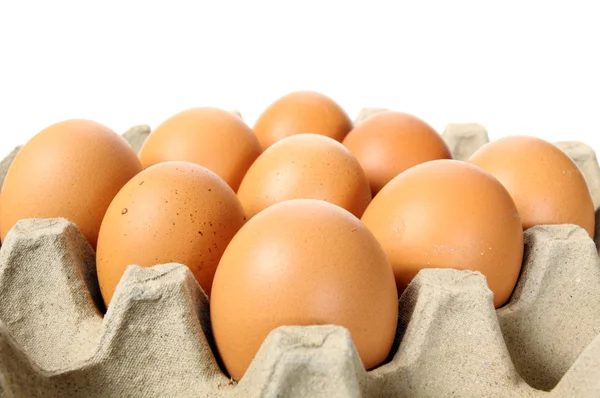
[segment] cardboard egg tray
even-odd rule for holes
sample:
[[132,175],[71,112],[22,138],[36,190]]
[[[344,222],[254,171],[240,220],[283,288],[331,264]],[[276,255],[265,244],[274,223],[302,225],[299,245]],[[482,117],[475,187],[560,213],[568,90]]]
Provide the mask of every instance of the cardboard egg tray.
[[[74,224],[64,219],[33,219],[20,221],[10,232],[0,251],[0,397],[391,397],[600,397],[600,266],[597,247],[582,228],[571,225],[538,226],[525,231],[524,263],[520,279],[508,304],[496,311],[484,277],[480,273],[447,269],[427,269],[420,272],[399,299],[399,322],[394,346],[388,362],[368,372],[363,368],[348,331],[336,325],[278,327],[268,336],[243,379],[237,384],[224,375],[216,358],[211,332],[208,300],[189,270],[181,264],[163,264],[148,268],[133,265],[127,268],[105,316],[95,273],[95,254]],[[483,126],[452,124],[443,135],[456,157],[462,160],[488,139]],[[573,142],[559,144],[582,168],[598,207],[600,170],[592,148]],[[128,138],[138,146],[151,129],[142,125]]]

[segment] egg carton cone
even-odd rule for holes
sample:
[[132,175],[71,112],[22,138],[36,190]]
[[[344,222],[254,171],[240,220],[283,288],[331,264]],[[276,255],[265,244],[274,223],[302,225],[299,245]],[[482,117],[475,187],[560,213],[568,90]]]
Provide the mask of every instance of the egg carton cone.
[[452,153],[454,159],[466,161],[482,146],[490,141],[489,139],[487,131],[484,126],[474,123],[449,123],[444,130],[441,135]]
[[387,362],[370,371],[364,370],[348,330],[336,325],[282,326],[270,332],[243,378],[237,384],[225,374],[216,353],[211,331],[208,299],[186,266],[179,264],[162,264],[151,267],[129,265],[107,310],[103,305],[95,272],[95,254],[75,224],[63,219],[29,219],[19,221],[10,231],[0,251],[0,397],[430,397],[599,397],[600,393],[600,264],[596,245],[583,229],[573,225],[537,226],[526,231],[523,268],[513,295],[506,305],[496,310],[485,279],[481,273],[448,269],[421,270],[399,299],[399,319],[395,342]]
[[144,124],[136,125],[130,128],[122,134],[123,138],[126,140],[136,153],[139,153],[146,139],[151,132],[151,126]]

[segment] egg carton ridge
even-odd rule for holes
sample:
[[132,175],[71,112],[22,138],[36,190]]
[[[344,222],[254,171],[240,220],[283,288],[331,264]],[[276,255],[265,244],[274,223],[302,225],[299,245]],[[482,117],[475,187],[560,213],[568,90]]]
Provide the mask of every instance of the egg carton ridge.
[[40,220],[22,220],[12,229],[0,254],[0,390],[3,396],[104,396],[230,396],[558,396],[598,396],[600,389],[600,311],[596,310],[600,295],[600,268],[594,243],[581,228],[570,225],[535,227],[526,232],[525,266],[512,299],[507,306],[495,311],[491,294],[481,273],[446,269],[425,269],[419,273],[399,300],[399,322],[393,358],[387,363],[369,372],[364,370],[347,329],[332,325],[279,327],[268,336],[240,384],[231,381],[220,369],[212,342],[208,299],[185,265],[164,264],[151,267],[129,266],[104,317],[98,308],[96,284],[88,279],[93,273],[93,252],[74,224],[62,219]]

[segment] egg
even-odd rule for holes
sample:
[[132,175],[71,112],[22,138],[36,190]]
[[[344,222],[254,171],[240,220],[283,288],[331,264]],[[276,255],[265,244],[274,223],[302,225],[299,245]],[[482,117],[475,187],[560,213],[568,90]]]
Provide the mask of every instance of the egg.
[[95,249],[102,219],[111,201],[124,184],[143,169],[135,152],[122,137],[108,127],[93,121],[81,119],[73,119],[58,122],[40,131],[24,145],[15,158],[9,169],[4,182],[0,199],[0,235],[3,242],[11,228],[21,219],[34,218],[65,218],[75,223],[90,245]]
[[376,114],[358,125],[344,138],[343,143],[356,157],[367,175],[373,195],[380,191],[386,184],[396,176],[411,167],[431,160],[452,158],[450,151],[443,139],[429,124],[414,116],[406,113],[391,111],[387,111]]
[[151,132],[142,147],[139,156],[144,167],[167,161],[188,161],[206,167],[221,177],[236,191],[247,170],[263,150],[250,127],[238,116],[230,112],[212,107],[197,107],[185,110],[170,117]]
[[134,264],[145,266],[174,262],[187,265],[206,294],[210,296],[215,269],[225,249],[233,237],[245,222],[245,216],[241,205],[235,194],[225,181],[206,168],[189,162],[169,161],[149,167],[130,180],[119,192],[111,203],[102,222],[97,246],[97,274],[102,295],[106,304],[110,303],[116,287],[128,265]]
[[470,157],[469,162],[485,170],[495,176],[506,188],[517,205],[522,221],[524,230],[536,225],[551,224],[574,224],[584,228],[593,239],[595,227],[595,218],[593,201],[585,179],[578,167],[565,153],[551,143],[535,137],[518,135],[501,138],[483,146]]
[[277,327],[287,325],[314,325],[333,324],[348,328],[365,369],[371,369],[384,362],[390,353],[398,322],[398,298],[391,266],[380,245],[360,220],[344,209],[331,203],[312,199],[295,199],[273,205],[249,220],[233,239],[223,255],[216,272],[210,306],[211,325],[218,353],[231,377],[237,380],[241,379],[268,334]]
[[361,219],[380,243],[391,261],[398,290],[400,294],[422,268],[449,268],[478,271],[486,277],[488,285],[494,296],[494,306],[499,307],[507,301],[513,290],[520,272],[523,255],[523,234],[520,217],[516,206],[507,190],[492,175],[469,163],[455,160],[435,160],[415,166],[394,178],[375,196]]
[[283,96],[271,104],[267,108],[259,117],[254,126],[254,131],[264,149],[284,138],[292,135],[308,133],[323,135],[341,142],[352,127],[352,123],[349,117],[342,107],[330,98],[320,93],[312,91],[296,91]]
[[291,199],[318,199],[330,202],[340,206],[360,217],[371,200],[371,193],[366,176],[359,163],[349,151],[340,143],[331,138],[313,134],[302,134],[284,138],[265,150],[249,169],[238,191],[238,196],[249,218],[273,204]]

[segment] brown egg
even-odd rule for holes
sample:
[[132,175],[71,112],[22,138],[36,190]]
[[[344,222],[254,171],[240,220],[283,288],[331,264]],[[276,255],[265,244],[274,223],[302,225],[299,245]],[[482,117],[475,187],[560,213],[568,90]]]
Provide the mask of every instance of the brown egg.
[[25,144],[12,163],[3,185],[0,203],[0,233],[2,240],[18,220],[29,218],[49,218],[62,217],[74,222],[93,248],[96,248],[98,233],[103,216],[111,201],[125,183],[143,169],[134,151],[122,137],[107,127],[92,121],[75,119],[58,122],[48,127],[38,133]]
[[151,132],[140,151],[139,156],[144,167],[167,161],[188,161],[206,167],[214,172],[226,181],[234,191],[238,189],[240,183],[249,167],[262,151],[259,143],[252,131],[241,118],[231,112],[211,107],[199,107],[189,109],[172,116]]
[[387,111],[376,115],[359,124],[346,136],[343,143],[355,156],[365,171],[370,183],[371,189],[374,195],[394,177],[413,166],[429,161],[439,159],[451,159],[451,153],[441,136],[429,124],[414,116],[399,112]]
[[309,199],[296,199],[277,204],[261,212],[247,223],[234,238],[224,253],[215,276],[210,308],[212,329],[218,352],[229,374],[237,381],[242,377],[268,334],[275,328],[285,325],[308,325],[331,324],[340,325],[348,329],[366,370],[373,368],[384,362],[390,352],[395,334],[398,316],[398,299],[391,266],[381,247],[360,220],[342,208],[322,201]]
[[254,125],[254,131],[264,149],[284,138],[292,135],[310,133],[327,136],[341,142],[352,127],[352,123],[346,112],[335,102],[329,97],[313,91],[298,91],[286,95],[271,104],[260,116]]
[[330,202],[340,206],[360,217],[371,200],[371,194],[366,176],[358,162],[350,152],[340,143],[328,137],[312,134],[302,134],[285,138],[267,149],[249,169],[238,191],[238,196],[249,218],[266,208],[276,203],[290,199],[318,199]]
[[497,308],[507,301],[513,290],[519,275],[523,256],[523,235],[520,218],[515,205],[506,189],[490,174],[466,162],[451,160],[435,160],[414,167],[397,176],[385,186],[373,200],[361,219],[374,234],[391,260],[400,294],[422,268],[449,268],[479,271],[486,277],[490,289],[494,295],[494,303]]
[[101,226],[97,252],[97,272],[102,295],[108,306],[116,287],[127,266],[133,264],[148,266],[172,262],[180,263],[188,266],[206,293],[210,296],[214,272],[225,248],[245,221],[242,207],[232,189],[218,175],[203,167],[188,162],[170,161],[149,167],[128,182],[115,197],[107,211]]
[[517,206],[525,229],[542,224],[575,224],[585,229],[593,239],[595,224],[594,207],[590,192],[582,173],[577,166],[567,155],[554,145],[541,139],[527,136],[508,136],[486,144],[473,154],[469,162],[480,167],[495,176],[506,188],[511,195]]

